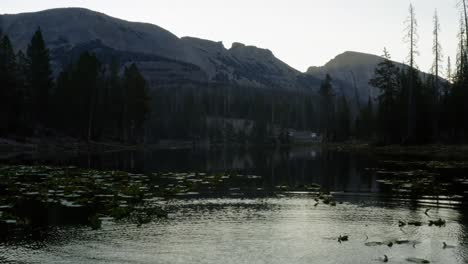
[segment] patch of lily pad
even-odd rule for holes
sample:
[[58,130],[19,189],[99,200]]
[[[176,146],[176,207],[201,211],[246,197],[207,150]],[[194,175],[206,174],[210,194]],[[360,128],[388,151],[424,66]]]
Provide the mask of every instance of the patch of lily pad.
[[468,189],[468,180],[465,175],[468,170],[468,162],[460,161],[419,161],[385,160],[380,162],[378,168],[366,168],[367,172],[375,175],[382,191],[390,193],[393,195],[402,196],[443,199],[448,197],[451,200],[456,200],[463,197]]
[[[191,172],[187,173],[171,172],[144,174],[131,173],[120,171],[107,171],[69,167],[33,166],[0,166],[0,235],[7,234],[17,229],[22,230],[30,228],[58,225],[86,225],[94,229],[102,228],[102,218],[108,218],[114,221],[131,221],[139,226],[149,223],[155,219],[168,217],[168,213],[165,200],[172,198],[189,197],[201,194],[208,195],[229,195],[235,192],[244,194],[259,193],[265,192],[260,177],[255,175],[244,175],[220,173],[214,174]],[[239,186],[234,192],[232,186]]]

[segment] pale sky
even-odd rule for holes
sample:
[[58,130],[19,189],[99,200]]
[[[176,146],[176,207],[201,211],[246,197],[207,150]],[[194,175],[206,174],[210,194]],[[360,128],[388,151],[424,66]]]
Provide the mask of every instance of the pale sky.
[[441,38],[445,62],[448,55],[455,62],[459,16],[456,3],[459,0],[287,0],[129,0],[0,0],[0,13],[15,13],[28,12],[60,7],[84,7],[126,20],[152,23],[167,29],[179,37],[190,36],[223,42],[227,49],[234,41],[269,49],[279,58],[300,71],[305,71],[310,65],[318,66],[322,65],[340,53],[349,50],[381,55],[384,46],[388,48],[394,60],[401,62],[406,59],[407,47],[403,40],[404,30],[404,22],[408,13],[408,7],[411,2],[415,6],[420,35],[418,64],[421,70],[428,71],[432,64],[432,34],[433,26],[432,19],[436,8],[439,13],[441,28]]

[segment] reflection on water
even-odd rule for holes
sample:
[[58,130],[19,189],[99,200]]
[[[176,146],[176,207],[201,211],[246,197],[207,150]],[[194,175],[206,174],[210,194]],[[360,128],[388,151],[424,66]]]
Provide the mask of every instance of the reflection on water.
[[[444,178],[413,168],[405,168],[403,176],[397,173],[399,181],[383,176],[382,164],[373,158],[314,148],[299,148],[287,150],[254,150],[248,151],[236,149],[202,150],[161,150],[138,152],[113,153],[75,157],[47,159],[39,162],[103,169],[117,169],[137,173],[168,172],[204,172],[263,176],[257,180],[261,190],[274,190],[276,195],[238,196],[243,186],[234,186],[238,181],[227,181],[231,186],[222,187],[227,191],[213,197],[201,195],[188,198],[171,198],[161,201],[170,216],[166,219],[154,219],[142,225],[129,221],[116,221],[110,218],[103,218],[102,230],[93,230],[85,226],[51,226],[46,232],[30,239],[0,241],[0,263],[244,263],[380,263],[387,254],[390,263],[408,263],[407,258],[427,259],[433,263],[468,263],[468,211],[466,207],[466,192],[458,170],[454,179],[443,170]],[[316,206],[316,195],[307,192],[314,183],[332,191],[339,204],[331,206],[321,203]],[[428,226],[428,221],[440,219],[447,220],[444,227]],[[399,228],[399,222],[421,221],[421,226],[406,225]],[[349,241],[338,242],[339,235],[349,235]],[[455,247],[443,249],[443,242]],[[152,179],[151,185],[161,184]]]
[[[427,226],[398,228],[398,221],[402,219],[427,219],[422,210],[413,210],[395,205],[391,207],[374,200],[349,201],[337,207],[313,206],[313,200],[304,195],[293,195],[282,198],[246,199],[213,199],[173,200],[168,203],[174,212],[167,220],[157,220],[141,227],[128,223],[105,222],[102,230],[94,231],[87,229],[58,229],[46,240],[38,244],[0,245],[0,256],[7,260],[14,260],[19,263],[237,263],[378,263],[379,258],[386,254],[392,263],[407,263],[405,258],[412,257],[428,259],[433,263],[467,263],[466,240],[461,238],[467,234],[466,226],[460,223],[461,214],[453,209],[436,209],[431,216],[447,219],[447,227],[437,228]],[[394,245],[366,246],[366,242],[384,242],[386,241],[409,241]],[[338,243],[337,236],[345,234],[349,235],[349,241]],[[442,245],[444,241],[457,247],[451,249],[443,249]]]
[[375,175],[364,173],[364,169],[373,166],[374,162],[368,158],[355,156],[348,153],[322,150],[318,147],[305,147],[284,150],[276,149],[258,149],[250,150],[231,148],[233,149],[195,150],[162,150],[112,153],[77,157],[54,162],[64,165],[74,164],[82,167],[110,169],[110,168],[139,173],[148,172],[181,172],[196,171],[213,173],[220,172],[225,173],[234,172],[244,174],[261,175],[272,186],[282,185],[297,186],[317,183],[331,190],[354,192],[378,192],[378,185],[375,180]]

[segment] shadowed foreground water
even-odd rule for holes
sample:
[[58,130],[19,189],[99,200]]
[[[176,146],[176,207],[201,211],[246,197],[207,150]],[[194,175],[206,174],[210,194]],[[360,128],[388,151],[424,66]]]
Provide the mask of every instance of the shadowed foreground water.
[[[140,227],[130,223],[104,222],[102,230],[92,231],[86,228],[76,229],[72,228],[56,229],[43,241],[32,243],[22,243],[0,246],[0,256],[3,262],[22,263],[225,263],[369,263],[379,262],[379,258],[386,254],[390,263],[407,263],[406,258],[415,257],[426,259],[434,263],[468,263],[468,251],[466,246],[467,232],[462,215],[454,209],[433,209],[430,217],[447,219],[447,226],[442,228],[425,226],[417,227],[409,226],[399,229],[398,221],[402,219],[417,219],[424,221],[428,219],[423,210],[411,210],[391,201],[384,202],[369,198],[347,201],[335,207],[321,205],[314,207],[315,202],[309,195],[297,194],[281,198],[249,199],[198,199],[169,201],[169,207],[174,209],[168,219],[155,221]],[[392,241],[393,240],[409,240],[403,245],[394,244],[391,248],[386,245],[376,246],[365,246],[366,242]],[[337,236],[349,234],[349,241],[338,243]],[[443,241],[457,247],[443,250]]]
[[[116,221],[110,218],[103,218],[102,229],[96,230],[83,226],[51,226],[44,235],[37,237],[8,240],[0,243],[0,263],[217,263],[274,263],[380,263],[387,254],[390,263],[409,263],[408,258],[426,259],[433,263],[455,264],[468,263],[468,213],[460,196],[451,196],[438,202],[419,193],[415,195],[390,195],[385,192],[375,175],[364,172],[375,165],[374,161],[334,153],[325,154],[311,150],[293,157],[281,158],[276,162],[268,155],[261,161],[230,160],[224,163],[219,161],[219,156],[213,160],[198,156],[187,159],[179,158],[173,161],[175,165],[161,164],[159,158],[153,160],[145,155],[143,161],[136,162],[142,167],[133,169],[142,171],[181,170],[216,170],[218,166],[233,170],[232,164],[253,164],[247,167],[235,167],[237,171],[251,172],[263,176],[263,187],[267,189],[272,186],[287,185],[294,189],[304,184],[318,183],[331,189],[338,205],[331,206],[320,203],[316,206],[316,195],[295,190],[259,197],[246,196],[236,188],[219,197],[205,197],[201,195],[190,198],[174,198],[157,200],[169,213],[168,219],[154,219],[149,223],[140,226],[130,221]],[[428,226],[428,221],[440,219],[447,220],[444,227]],[[422,226],[399,226],[399,221],[422,221]],[[339,235],[349,235],[349,241],[338,242]],[[79,162],[81,157],[68,162]],[[99,166],[108,168],[116,166],[102,166],[102,159]],[[444,249],[443,242],[451,246]],[[425,214],[427,207],[432,209]],[[106,156],[107,161],[114,160]]]

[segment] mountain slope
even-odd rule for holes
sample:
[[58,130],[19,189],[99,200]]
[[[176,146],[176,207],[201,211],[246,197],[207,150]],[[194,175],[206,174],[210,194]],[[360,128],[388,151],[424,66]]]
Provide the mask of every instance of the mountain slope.
[[376,90],[368,84],[370,79],[374,76],[374,70],[377,64],[381,62],[384,59],[378,56],[369,54],[347,51],[337,56],[322,67],[310,67],[306,73],[312,75],[318,78],[323,78],[327,73],[331,75],[334,81],[335,87],[338,90],[344,90],[347,95],[354,98],[358,97],[361,102],[367,101],[368,98],[377,94]]
[[[379,94],[379,90],[376,88],[369,85],[369,80],[373,78],[375,69],[378,64],[384,60],[382,57],[370,54],[351,51],[347,51],[337,56],[321,67],[310,67],[306,73],[319,79],[323,79],[327,73],[331,75],[334,80],[335,89],[339,92],[346,94],[348,98],[359,99],[360,102],[366,102],[369,97],[374,98]],[[409,66],[397,62],[393,62],[399,69],[405,69]],[[422,72],[420,72],[422,78],[426,78],[429,74]]]
[[225,48],[222,43],[188,37],[179,38],[168,31],[157,26],[143,23],[129,22],[111,17],[104,14],[81,8],[61,8],[32,13],[0,16],[0,26],[5,34],[9,35],[15,47],[24,51],[35,29],[41,27],[47,44],[51,51],[56,70],[68,64],[78,53],[86,50],[94,52],[102,59],[118,58],[121,63],[135,62],[139,65],[145,76],[154,85],[186,82],[219,82],[252,87],[297,90],[310,89],[310,86],[316,86],[318,81],[294,69],[275,57],[271,51],[236,43],[229,49]]
[[[4,33],[8,34],[16,48],[25,50],[34,31],[40,26],[47,44],[51,51],[54,67],[56,73],[85,51],[93,52],[106,63],[116,59],[123,65],[133,62],[137,63],[152,87],[168,85],[219,83],[266,89],[277,89],[293,91],[307,91],[315,93],[326,73],[331,74],[334,81],[334,86],[338,94],[344,94],[352,102],[366,102],[369,96],[374,97],[380,92],[367,84],[373,76],[375,67],[383,58],[369,54],[349,51],[339,55],[322,67],[310,67],[306,73],[301,73],[280,60],[269,50],[235,43],[228,50],[222,43],[190,37],[179,38],[168,31],[155,25],[144,23],[130,22],[108,16],[104,14],[81,8],[61,8],[32,13],[9,15],[0,15],[0,27]],[[398,67],[407,67],[398,63]]]

